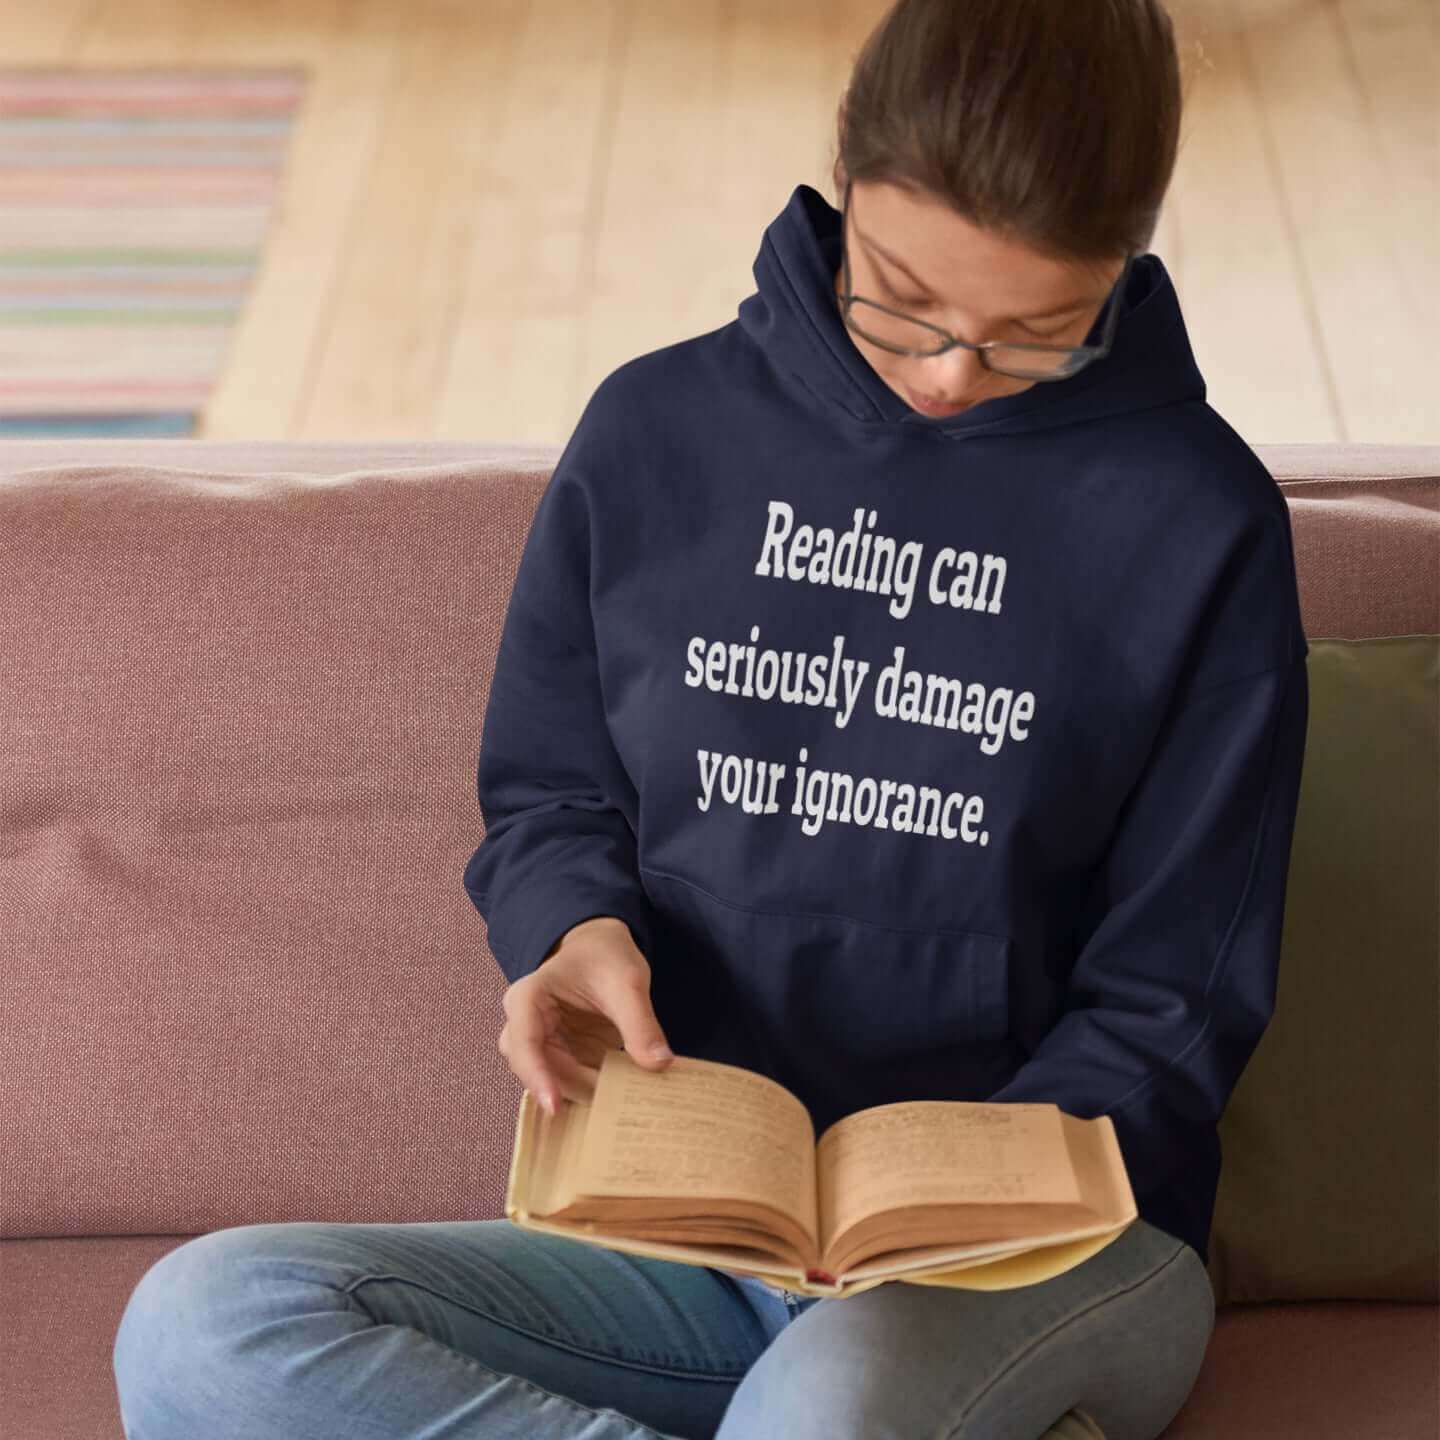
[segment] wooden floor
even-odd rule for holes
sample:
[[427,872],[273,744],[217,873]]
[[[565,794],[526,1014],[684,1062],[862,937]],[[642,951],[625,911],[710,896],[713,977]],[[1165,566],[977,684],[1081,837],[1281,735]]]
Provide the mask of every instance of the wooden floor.
[[[563,443],[593,387],[624,359],[726,323],[753,286],[751,267],[763,230],[801,180],[829,196],[835,108],[856,48],[887,5],[862,0],[50,0],[0,0],[0,52],[6,65],[305,65],[313,70],[266,256],[202,433],[208,438],[432,438]],[[1440,442],[1440,206],[1437,202],[1437,30],[1432,0],[1172,0],[1189,95],[1179,167],[1154,247],[1174,274],[1211,401],[1251,443],[1332,441]]]

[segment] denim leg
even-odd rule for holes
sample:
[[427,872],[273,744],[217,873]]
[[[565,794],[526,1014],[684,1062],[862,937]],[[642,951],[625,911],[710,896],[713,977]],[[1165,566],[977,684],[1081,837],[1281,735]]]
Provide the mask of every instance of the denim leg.
[[287,1222],[230,1227],[184,1242],[152,1265],[133,1290],[117,1329],[112,1360],[125,1434],[135,1440],[492,1440],[710,1440],[738,1381],[788,1319],[784,1302],[740,1285],[726,1272],[625,1254],[523,1229],[499,1220],[400,1224]]
[[762,1354],[736,1388],[715,1440],[832,1440],[839,1435],[888,1440],[1037,1440],[1073,1406],[1099,1423],[1106,1440],[1157,1440],[1183,1405],[1198,1375],[1215,1321],[1214,1295],[1205,1267],[1192,1247],[1137,1218],[1113,1243],[1070,1271],[1035,1285],[990,1293],[888,1283],[844,1299],[829,1298],[805,1307]]

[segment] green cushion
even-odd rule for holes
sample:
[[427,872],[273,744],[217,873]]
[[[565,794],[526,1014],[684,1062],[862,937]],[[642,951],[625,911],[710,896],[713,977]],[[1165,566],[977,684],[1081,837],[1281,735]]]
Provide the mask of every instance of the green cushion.
[[1413,635],[1362,640],[1311,639],[1309,729],[1286,897],[1286,913],[1276,1011],[1221,1120],[1223,1162],[1211,1241],[1210,1271],[1218,1302],[1341,1299],[1437,1300],[1440,1218],[1440,809],[1440,635]]

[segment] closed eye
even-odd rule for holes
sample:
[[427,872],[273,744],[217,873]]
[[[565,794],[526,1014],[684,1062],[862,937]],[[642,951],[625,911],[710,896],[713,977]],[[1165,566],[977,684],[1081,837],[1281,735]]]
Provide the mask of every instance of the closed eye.
[[1063,332],[1068,326],[1069,322],[1055,330],[1047,331],[1038,331],[1027,325],[1021,322],[1022,328],[1039,339],[1053,339]]
[[881,278],[880,283],[880,288],[887,300],[898,306],[902,306],[909,309],[918,309],[925,308],[930,302],[924,297],[919,298],[901,295],[891,287]]
[[[887,298],[897,307],[913,312],[931,308],[932,302],[926,297],[913,297],[897,294],[881,277],[880,285]],[[1041,341],[1052,339],[1065,331],[1071,321],[1067,321],[1057,328],[1046,331],[1038,330],[1022,321],[1013,322],[1021,329]]]

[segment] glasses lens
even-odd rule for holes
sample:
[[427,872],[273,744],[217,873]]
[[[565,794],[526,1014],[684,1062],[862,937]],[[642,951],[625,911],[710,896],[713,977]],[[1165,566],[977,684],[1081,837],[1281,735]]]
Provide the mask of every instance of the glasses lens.
[[1049,379],[1065,378],[1084,367],[1088,357],[1072,349],[1034,350],[1019,346],[998,345],[982,355],[992,370],[1022,378]]
[[[849,317],[850,326],[865,338],[883,347],[926,355],[940,353],[949,342],[938,331],[916,320],[892,314],[858,297],[851,303]],[[1041,379],[1064,378],[1084,367],[1088,357],[1073,349],[1033,349],[1020,345],[998,345],[981,353],[983,363],[993,370],[1020,378]]]
[[915,320],[892,314],[860,298],[851,302],[850,323],[864,337],[881,346],[930,354],[937,353],[945,347],[947,339],[937,331]]

